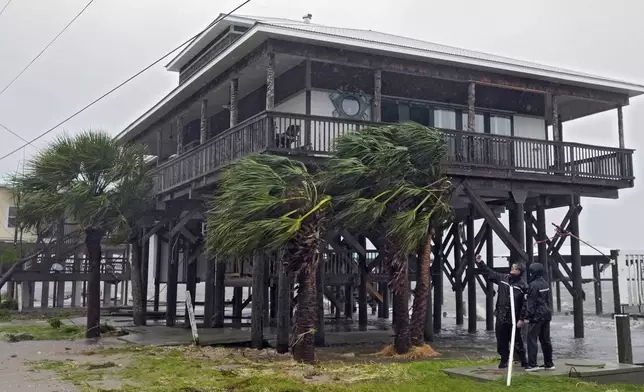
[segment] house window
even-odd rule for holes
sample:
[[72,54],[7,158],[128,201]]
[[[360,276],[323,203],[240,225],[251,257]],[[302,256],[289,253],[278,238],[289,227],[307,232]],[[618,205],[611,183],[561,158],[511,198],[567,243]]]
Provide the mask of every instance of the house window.
[[490,133],[497,135],[508,136],[512,136],[512,122],[511,118],[499,116],[491,115],[490,118]]
[[15,228],[17,224],[17,208],[14,206],[10,206],[8,210],[7,225],[8,228]]
[[[485,131],[485,124],[484,115],[482,114],[476,113],[475,116],[475,121],[474,126],[475,132],[480,133],[484,133]],[[467,131],[468,129],[468,115],[467,111],[462,113],[462,118],[463,130]]]
[[438,128],[449,129],[456,129],[456,114],[455,110],[439,109],[434,109],[434,126]]

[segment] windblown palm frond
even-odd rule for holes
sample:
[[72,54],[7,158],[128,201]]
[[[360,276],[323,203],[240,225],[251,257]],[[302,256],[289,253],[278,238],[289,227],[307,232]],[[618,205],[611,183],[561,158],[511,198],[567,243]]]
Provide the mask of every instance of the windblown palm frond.
[[23,228],[31,230],[41,225],[57,221],[63,216],[85,227],[99,227],[108,232],[129,231],[137,219],[147,213],[152,205],[151,193],[152,183],[144,164],[145,150],[142,145],[120,145],[112,136],[105,132],[87,131],[74,136],[64,135],[57,138],[46,148],[42,150],[27,163],[25,173],[16,174],[12,180],[14,189],[21,193],[20,223]]
[[244,158],[224,172],[218,193],[209,203],[209,212],[207,218],[207,246],[210,252],[217,255],[236,256],[250,255],[254,250],[274,250],[294,238],[306,218],[330,204],[330,198],[320,193],[317,179],[308,172],[305,164],[282,157],[271,155],[253,155]]
[[444,196],[451,185],[441,172],[441,163],[447,152],[444,137],[439,131],[415,123],[363,128],[336,139],[336,153],[329,163],[324,183],[325,190],[334,197],[334,225],[363,232],[375,230],[395,242],[397,250],[406,254],[415,252],[426,236],[431,219],[450,211],[450,207]]

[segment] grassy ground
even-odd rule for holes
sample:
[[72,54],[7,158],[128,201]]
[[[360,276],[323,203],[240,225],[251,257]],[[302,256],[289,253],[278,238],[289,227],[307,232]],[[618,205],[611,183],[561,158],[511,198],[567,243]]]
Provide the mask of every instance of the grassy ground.
[[59,328],[54,328],[47,324],[47,325],[13,325],[0,326],[0,338],[6,341],[37,340],[71,340],[80,338],[83,336],[84,328],[72,325],[64,325]]
[[[172,392],[241,391],[322,392],[361,392],[384,391],[388,392],[441,391],[493,392],[508,390],[502,381],[485,383],[450,377],[442,373],[441,369],[489,364],[490,361],[433,360],[409,362],[387,362],[376,356],[346,356],[346,360],[334,360],[324,361],[313,367],[292,362],[289,356],[279,355],[273,351],[265,350],[260,352],[248,349],[202,348],[138,348],[130,346],[89,352],[74,360],[33,362],[33,368],[54,371],[59,377],[80,387],[85,391]],[[513,379],[513,388],[528,392],[556,391],[595,392],[640,391],[644,388],[635,386],[597,385],[567,378],[543,377],[524,375]]]
[[[10,324],[0,325],[0,339],[10,342],[14,342],[30,340],[72,340],[84,338],[85,332],[85,325],[80,325],[66,324],[57,318],[49,318],[47,324],[24,324],[12,325]],[[115,336],[119,336],[128,333],[117,329],[107,324],[100,325],[102,337]]]

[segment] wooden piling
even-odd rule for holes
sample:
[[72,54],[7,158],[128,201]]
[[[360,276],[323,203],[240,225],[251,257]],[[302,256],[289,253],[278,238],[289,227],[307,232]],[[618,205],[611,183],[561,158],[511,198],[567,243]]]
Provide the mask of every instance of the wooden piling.
[[286,274],[282,260],[277,260],[278,277],[277,322],[277,343],[276,348],[277,352],[283,354],[288,352],[289,348],[290,317],[291,307],[291,284],[289,276]]
[[315,345],[319,347],[323,347],[326,343],[325,338],[325,334],[324,317],[325,315],[323,299],[324,301],[324,260],[320,260],[316,272],[316,284],[317,292],[316,290],[317,314],[317,327],[314,338]]
[[[367,276],[366,255],[359,255],[359,266],[358,268],[360,279],[358,290],[359,330],[364,331],[367,329],[368,318],[367,301]],[[360,236],[359,239],[361,246],[366,249],[366,239],[364,236]]]
[[179,236],[175,236],[170,243],[170,259],[168,265],[167,285],[166,292],[167,290],[166,303],[166,326],[174,326],[176,317],[177,303],[178,275],[179,251],[181,243]]
[[593,265],[594,292],[595,302],[595,311],[596,315],[602,315],[603,313],[602,292],[600,267],[598,262],[594,262]]
[[433,328],[434,334],[440,334],[442,326],[442,319],[443,285],[443,231],[441,227],[436,232],[434,236],[434,243],[433,248],[434,260],[432,264],[434,294],[433,301]]
[[[582,293],[583,289],[582,285],[581,260],[579,234],[579,209],[573,208],[570,220],[570,229],[571,235],[569,240],[571,248],[571,263],[573,286],[573,302],[574,324],[574,338],[584,338],[583,296]],[[579,196],[573,196],[571,199],[571,206],[576,207],[579,203]]]
[[[456,315],[456,325],[463,325],[464,321],[463,290],[461,282],[461,278],[458,274],[454,276],[455,283],[454,288],[456,305],[455,303]],[[459,270],[459,266],[463,261],[461,251],[461,238],[458,230],[458,226],[457,222],[454,222],[453,229],[453,233],[454,241],[453,239],[454,271]]]
[[476,285],[474,269],[475,269],[475,241],[474,216],[475,210],[473,205],[470,205],[470,210],[467,219],[467,268],[466,272],[468,295],[468,333],[476,333],[477,329],[476,298]]
[[224,326],[225,304],[225,277],[226,263],[224,260],[217,258],[214,268],[214,277],[213,300],[213,322],[212,326],[215,328],[221,328]]
[[619,250],[611,250],[610,257],[613,262],[611,265],[612,282],[614,307],[614,314],[618,314],[622,313],[621,301],[619,287],[619,277],[618,262]]
[[354,299],[353,295],[354,287],[352,284],[348,284],[344,286],[345,292],[345,317],[348,318],[352,319],[353,318],[354,308]]
[[627,314],[615,314],[618,354],[618,359],[619,363],[628,364],[633,364],[633,356],[630,325],[630,316]]
[[252,299],[251,328],[251,347],[257,349],[263,348],[264,342],[263,330],[264,326],[264,310],[265,300],[264,296],[265,290],[264,291],[265,280],[264,271],[265,269],[263,264],[267,261],[259,254],[254,254],[253,259],[252,282],[253,286]]
[[[490,280],[486,278],[486,331],[494,331],[494,286]],[[486,260],[488,268],[492,269],[494,266],[494,262],[493,237],[494,233],[492,227],[488,225],[486,232]]]
[[215,271],[216,259],[208,259],[206,268],[205,287],[204,310],[204,319],[203,323],[205,328],[213,328],[214,305],[215,277]]

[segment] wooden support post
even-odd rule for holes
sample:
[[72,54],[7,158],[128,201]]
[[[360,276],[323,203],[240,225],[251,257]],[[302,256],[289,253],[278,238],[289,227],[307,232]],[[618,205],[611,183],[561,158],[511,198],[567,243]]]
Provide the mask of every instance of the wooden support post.
[[528,258],[527,266],[531,265],[534,261],[534,244],[533,221],[533,215],[531,209],[527,209],[525,212],[525,247]]
[[467,119],[468,121],[467,126],[467,130],[471,132],[475,132],[475,90],[476,86],[474,82],[470,82],[468,86],[468,115]]
[[527,196],[526,192],[516,192],[512,191],[512,196],[514,203],[514,209],[511,215],[511,220],[510,225],[512,237],[514,238],[519,246],[519,249],[511,250],[511,263],[517,263],[523,260],[527,263],[529,262],[529,258],[526,252],[523,258],[519,251],[525,252],[525,232],[524,227],[525,215],[524,204]]
[[[142,257],[141,264],[141,291],[142,295],[141,300],[143,301],[142,308],[143,316],[142,318],[144,323],[147,318],[148,300],[148,291],[150,255],[150,242],[149,238],[143,241]],[[193,293],[193,300],[195,296]]]
[[625,147],[624,135],[623,116],[623,112],[622,107],[621,105],[617,107],[618,132],[619,149],[624,149]]
[[[453,277],[455,282],[454,286],[456,305],[455,303],[456,315],[456,325],[463,325],[464,321],[463,296],[463,288],[461,282],[461,277],[457,275]],[[453,231],[454,245],[453,253],[454,257],[454,270],[458,270],[460,265],[463,261],[461,251],[461,238],[458,232],[458,226],[457,222],[453,222],[455,223],[452,228]]]
[[426,342],[434,342],[434,334],[433,311],[433,305],[432,284],[431,265],[430,267],[430,271],[428,292],[427,305],[426,319],[425,319],[423,335]]
[[208,139],[208,100],[204,98],[200,103],[200,144],[204,144]]
[[595,298],[595,311],[596,315],[602,315],[603,313],[602,295],[601,278],[600,267],[598,262],[594,262],[593,265],[594,290]]
[[[56,300],[56,307],[60,308],[64,308],[65,292],[65,288],[66,282],[64,281],[59,281],[58,283],[57,281]],[[109,301],[110,297],[108,297]]]
[[264,303],[265,305],[264,290],[265,279],[264,274],[264,263],[265,261],[261,255],[256,253],[253,256],[252,283],[253,291],[251,319],[251,347],[257,349],[263,348],[264,342],[263,330],[264,326]]
[[[486,331],[493,331],[495,327],[494,326],[494,286],[490,280],[486,278]],[[494,268],[494,261],[493,238],[494,232],[491,226],[488,225],[486,232],[486,262],[489,269]]]
[[270,275],[270,258],[268,254],[262,253],[261,255],[263,270],[263,284],[262,288],[263,292],[263,309],[262,313],[263,317],[263,326],[267,327],[270,326],[270,317],[269,310],[270,304],[269,299],[270,289],[269,291]]
[[[232,309],[233,321],[233,325],[240,328],[242,316],[243,298],[243,287],[234,287],[233,290]],[[250,296],[250,290],[249,293]]]
[[476,298],[476,286],[474,268],[475,270],[475,240],[474,217],[475,211],[474,207],[470,204],[469,213],[467,220],[467,270],[468,308],[468,333],[476,333],[477,329]]
[[237,125],[239,116],[238,113],[238,108],[239,86],[239,82],[238,78],[233,78],[230,80],[229,95],[229,125],[231,128]]
[[174,326],[176,317],[177,303],[178,275],[179,253],[181,242],[178,234],[177,236],[171,238],[170,243],[170,256],[168,266],[166,294],[166,326]]
[[618,262],[619,250],[611,250],[610,257],[613,261],[611,265],[612,289],[613,287],[614,314],[622,313],[621,301],[619,287],[619,277]]
[[206,265],[205,289],[204,308],[204,319],[203,323],[205,328],[213,328],[214,305],[215,277],[215,267],[216,261],[213,259],[208,259]]
[[163,246],[161,237],[158,235],[156,235],[156,247],[155,262],[154,297],[153,311],[157,312],[159,311],[160,293],[160,280],[161,276],[162,254],[162,246]]
[[382,284],[383,288],[382,292],[383,300],[382,304],[383,310],[383,318],[388,320],[390,316],[390,290],[387,283]]
[[354,310],[354,299],[353,295],[354,291],[354,287],[353,284],[348,284],[344,286],[345,294],[345,317],[348,318],[352,319],[353,318]]
[[[310,58],[305,59],[305,113],[307,116],[311,115],[312,107],[312,66]],[[305,123],[305,127],[304,142],[305,148],[310,149],[312,148],[311,141],[311,122],[308,118]]]
[[374,71],[374,95],[372,111],[372,121],[377,122],[381,122],[382,116],[382,99],[381,95],[382,87],[382,70],[378,69]]
[[432,266],[434,294],[433,303],[433,330],[434,334],[440,334],[442,326],[442,313],[443,291],[443,242],[443,228],[442,227],[435,231],[433,249],[434,259]]
[[289,348],[290,317],[291,303],[291,279],[285,271],[283,260],[277,260],[278,278],[278,282],[277,331],[277,343],[276,348],[277,352],[283,354],[288,352]]
[[49,281],[42,281],[41,284],[41,307],[42,309],[46,309],[48,308],[49,300]]
[[14,292],[15,294],[15,284],[13,281],[9,281],[8,283],[7,281],[7,294],[6,292],[7,297],[7,301],[13,301],[15,297]]
[[553,276],[550,270],[550,264],[548,260],[547,243],[544,241],[547,239],[546,224],[546,217],[545,202],[542,198],[536,208],[536,216],[537,236],[538,262],[543,265],[544,271],[544,275],[549,279],[548,282],[551,287],[549,293],[550,304],[553,305],[552,281],[551,276]]
[[180,116],[176,118],[176,127],[177,135],[176,139],[177,145],[177,153],[176,151],[177,156],[182,155],[184,151],[184,135],[183,118],[184,117]]
[[[368,319],[367,300],[367,272],[366,259],[365,255],[359,255],[359,263],[358,270],[360,275],[360,281],[358,291],[359,325],[359,329],[364,332],[367,328]],[[360,236],[359,238],[360,244],[363,248],[366,248],[366,237]]]
[[[192,307],[194,310],[196,296],[197,274],[197,258],[193,257],[193,252],[199,251],[196,246],[190,244],[186,244],[184,252],[184,263],[188,263],[186,271],[186,291],[191,294]],[[188,309],[186,304],[184,319],[187,326],[190,322]]]
[[339,320],[341,317],[342,311],[339,305],[340,305],[340,301],[339,301],[341,297],[340,295],[341,293],[341,289],[339,286],[335,286],[334,288],[335,296],[338,300],[338,305],[335,309],[335,316],[336,320]]
[[275,54],[270,47],[267,56],[266,82],[266,104],[265,108],[268,112],[274,109],[275,99]]
[[557,313],[561,313],[562,309],[561,304],[561,285],[560,278],[557,278],[556,283],[556,309]]
[[317,329],[315,333],[314,341],[316,346],[321,347],[326,346],[325,334],[324,315],[325,317],[324,304],[324,274],[325,270],[324,261],[320,260],[317,267],[316,274],[316,286],[317,290],[316,294],[317,312]]
[[618,354],[618,359],[619,363],[629,364],[633,364],[633,354],[631,338],[630,321],[630,316],[627,314],[615,314]]
[[225,280],[226,262],[217,257],[214,268],[214,278],[213,301],[213,321],[212,326],[215,328],[224,328],[225,302]]
[[162,144],[163,146],[162,137],[162,128],[156,130],[156,153],[157,157],[156,166],[158,166],[161,164],[162,154]]
[[[570,230],[571,234],[570,238],[572,273],[573,287],[574,291],[573,296],[574,326],[574,338],[584,338],[583,312],[582,279],[580,247],[579,234],[579,214],[578,209],[574,208],[570,221]],[[579,204],[579,196],[574,195],[571,199],[571,206],[574,207]]]
[[269,295],[269,308],[270,326],[276,326],[277,310],[277,296],[278,288],[276,284],[270,284]]

